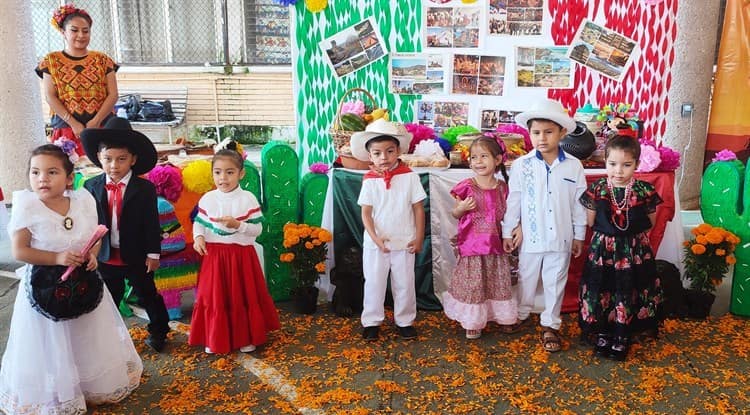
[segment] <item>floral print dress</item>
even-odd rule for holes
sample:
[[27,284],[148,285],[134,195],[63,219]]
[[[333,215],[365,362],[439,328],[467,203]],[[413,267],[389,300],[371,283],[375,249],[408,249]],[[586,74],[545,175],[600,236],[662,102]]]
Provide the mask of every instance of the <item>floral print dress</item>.
[[626,338],[637,332],[658,329],[660,305],[663,294],[647,232],[652,225],[647,215],[656,211],[656,206],[663,202],[651,184],[640,180],[634,180],[627,207],[618,211],[616,204],[623,205],[626,188],[614,187],[614,204],[606,177],[591,184],[587,190],[580,198],[580,202],[588,209],[596,211],[591,242],[579,288],[579,321],[583,334],[604,334]]

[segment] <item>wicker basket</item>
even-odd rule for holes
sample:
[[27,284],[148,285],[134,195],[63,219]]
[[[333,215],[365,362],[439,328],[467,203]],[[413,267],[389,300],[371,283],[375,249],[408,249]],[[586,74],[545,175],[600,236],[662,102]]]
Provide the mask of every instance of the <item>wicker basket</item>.
[[376,105],[375,100],[367,90],[360,88],[351,88],[343,94],[339,102],[335,119],[330,131],[336,152],[341,158],[344,167],[355,169],[369,169],[369,163],[357,159],[353,157],[349,148],[351,136],[356,131],[351,131],[340,129],[340,124],[341,110],[346,99],[352,93],[358,92],[366,96],[374,108]]

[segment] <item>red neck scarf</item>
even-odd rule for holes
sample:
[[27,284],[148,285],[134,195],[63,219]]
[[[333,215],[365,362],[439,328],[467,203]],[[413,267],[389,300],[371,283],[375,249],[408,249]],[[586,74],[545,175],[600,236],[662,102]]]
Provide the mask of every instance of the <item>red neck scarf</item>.
[[374,170],[368,171],[364,176],[363,180],[375,178],[383,178],[385,182],[386,189],[390,189],[390,183],[392,178],[397,175],[412,172],[412,170],[407,166],[400,161],[399,161],[397,166],[394,168],[381,173]]
[[120,182],[116,184],[112,182],[108,182],[104,185],[108,193],[108,205],[110,216],[116,206],[117,224],[118,229],[119,229],[121,221],[120,221],[122,209],[123,193],[123,189],[126,183]]

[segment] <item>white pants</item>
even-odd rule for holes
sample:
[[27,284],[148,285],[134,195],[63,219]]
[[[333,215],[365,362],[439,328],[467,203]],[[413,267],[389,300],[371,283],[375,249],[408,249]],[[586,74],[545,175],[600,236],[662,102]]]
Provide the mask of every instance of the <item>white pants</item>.
[[558,330],[561,324],[560,316],[565,287],[567,280],[571,252],[524,253],[520,252],[519,258],[518,305],[519,319],[523,320],[528,318],[533,306],[539,281],[541,276],[544,298],[544,309],[540,316],[540,322],[542,326]]
[[394,319],[397,326],[404,327],[412,325],[416,317],[416,296],[414,267],[415,261],[415,255],[410,253],[406,250],[399,250],[385,253],[379,249],[370,249],[364,248],[363,253],[364,291],[363,310],[361,316],[361,322],[364,327],[381,325],[385,319],[384,310],[384,304],[387,286],[389,269],[391,273],[391,291],[394,302]]

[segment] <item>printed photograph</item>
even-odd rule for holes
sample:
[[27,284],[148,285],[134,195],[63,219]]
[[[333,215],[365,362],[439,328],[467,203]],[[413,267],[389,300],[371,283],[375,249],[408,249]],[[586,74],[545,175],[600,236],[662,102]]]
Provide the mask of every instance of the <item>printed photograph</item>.
[[328,38],[321,41],[319,45],[324,52],[329,65],[338,77],[345,75],[362,68],[381,58],[387,54],[384,43],[371,18],[369,18],[343,30]]
[[573,40],[568,54],[569,58],[607,77],[621,82],[628,69],[640,52],[635,41],[589,20],[584,20],[578,30]]
[[572,88],[573,75],[570,60],[567,56],[568,51],[568,47],[560,46],[554,46],[550,47],[516,47],[516,77],[517,87],[534,88],[546,88],[565,89]]
[[445,76],[442,67],[433,67],[428,70],[430,63],[434,64],[438,63],[442,66],[442,56],[426,54],[400,54],[396,53],[392,54],[389,68],[390,86],[391,92],[395,94],[440,94],[445,93]]

